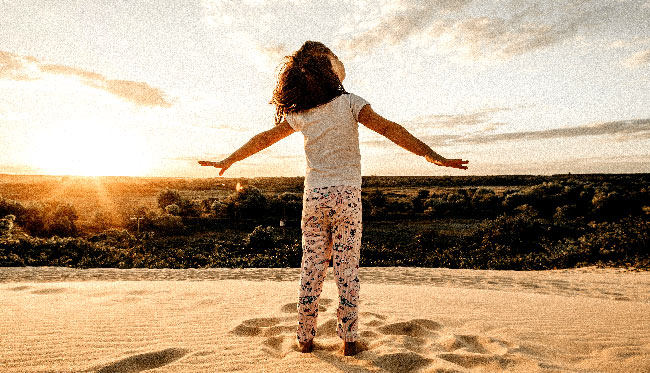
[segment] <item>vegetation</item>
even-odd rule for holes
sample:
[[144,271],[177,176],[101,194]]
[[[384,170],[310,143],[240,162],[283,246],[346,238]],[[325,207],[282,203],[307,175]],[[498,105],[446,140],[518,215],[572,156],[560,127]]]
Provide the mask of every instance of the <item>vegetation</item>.
[[[105,179],[36,178],[24,180],[11,176],[1,176],[0,184],[0,266],[139,267],[159,268],[216,267],[298,267],[301,259],[300,217],[302,205],[302,178],[224,179]],[[633,175],[581,175],[460,177],[364,177],[363,202],[364,226],[361,266],[411,266],[529,270],[534,269],[565,268],[590,265],[650,268],[650,203],[649,174]],[[238,193],[234,188],[237,183],[245,185]],[[66,196],[58,200],[46,197],[53,195]]]

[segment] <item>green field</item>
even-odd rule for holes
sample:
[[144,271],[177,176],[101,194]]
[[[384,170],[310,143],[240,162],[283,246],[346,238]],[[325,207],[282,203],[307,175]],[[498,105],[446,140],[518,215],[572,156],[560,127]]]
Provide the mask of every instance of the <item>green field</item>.
[[[303,178],[205,179],[42,176],[0,175],[0,265],[60,265],[80,267],[271,267],[300,266],[300,217]],[[362,265],[371,266],[395,265],[464,268],[530,269],[561,268],[588,265],[625,266],[647,268],[649,264],[648,225],[650,199],[648,174],[614,175],[577,175],[531,176],[524,175],[451,177],[364,177],[362,194],[364,218]]]

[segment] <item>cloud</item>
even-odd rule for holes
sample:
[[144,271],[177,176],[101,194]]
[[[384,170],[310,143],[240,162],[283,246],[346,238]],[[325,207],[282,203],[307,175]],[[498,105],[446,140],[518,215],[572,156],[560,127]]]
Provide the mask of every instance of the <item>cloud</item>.
[[[499,107],[483,109],[477,112],[460,114],[434,114],[422,116],[403,122],[404,126],[411,132],[431,146],[440,146],[449,145],[464,138],[459,132],[468,132],[472,134],[471,136],[483,136],[482,134],[490,132],[502,126],[507,124],[503,122],[493,121],[493,116],[497,113],[511,111],[512,108]],[[369,137],[362,136],[362,144],[373,147],[382,147],[390,142],[373,133],[369,133]],[[455,133],[439,134],[429,134],[431,129],[453,129]]]
[[624,65],[631,68],[636,67],[643,65],[650,65],[650,48],[633,54],[623,61]]
[[[474,132],[468,135],[442,134],[418,136],[427,144],[434,147],[449,146],[461,144],[475,144],[484,145],[507,141],[527,141],[572,138],[591,136],[601,136],[605,135],[616,136],[612,141],[623,139],[643,139],[650,138],[650,119],[637,119],[606,122],[593,124],[536,131],[526,131],[492,134],[482,131]],[[390,143],[388,140],[373,138],[362,142],[365,146],[383,147]],[[465,123],[473,123],[473,120],[469,120]]]
[[574,36],[582,29],[596,25],[608,5],[600,5],[598,1],[538,2],[514,0],[491,5],[485,2],[471,2],[482,8],[480,13],[487,14],[497,12],[508,15],[504,17],[488,16],[479,17],[465,9],[472,0],[453,0],[437,2],[423,2],[409,1],[397,11],[387,14],[377,24],[353,37],[339,42],[340,47],[358,54],[370,54],[374,49],[387,44],[399,44],[414,36],[418,36],[424,47],[435,47],[439,50],[474,61],[487,60],[504,60],[553,45]]
[[645,45],[650,44],[650,37],[635,36],[630,38],[624,39],[618,39],[608,44],[609,48],[619,49],[620,48],[625,48],[636,47]]
[[408,125],[412,125],[418,127],[458,128],[459,127],[465,127],[481,125],[486,125],[491,129],[503,124],[499,122],[491,122],[493,114],[505,111],[509,111],[512,109],[506,108],[489,108],[477,112],[465,114],[435,114],[418,117],[406,122]]
[[21,81],[33,81],[42,79],[49,75],[61,75],[78,77],[81,84],[105,91],[140,106],[147,106],[170,107],[171,103],[167,99],[163,91],[144,82],[108,79],[100,74],[69,66],[43,63],[35,58],[27,56],[22,56],[0,51],[0,79],[5,79]]
[[504,60],[555,44],[575,34],[576,30],[575,23],[564,24],[560,27],[541,23],[522,23],[501,18],[494,18],[480,17],[454,22],[440,22],[432,28],[431,35],[438,38],[440,47],[467,59],[477,61],[488,59],[499,60]]
[[266,56],[270,59],[274,61],[280,60],[284,57],[290,53],[286,45],[281,43],[273,43],[271,44],[261,45],[257,47],[261,54]]
[[254,63],[259,72],[272,72],[277,68],[284,57],[291,54],[285,44],[279,43],[274,43],[262,44],[251,41],[248,56],[250,60]]
[[34,59],[31,57],[22,57],[6,52],[0,51],[0,79],[7,79],[19,81],[29,81],[38,79],[32,76],[38,71],[34,68],[31,68],[30,62]]
[[479,136],[473,135],[454,138],[454,142],[460,143],[483,144],[487,144],[502,141],[522,141],[565,138],[571,138],[587,136],[616,135],[642,137],[650,135],[650,119],[638,119],[634,120],[626,120],[598,123],[595,124],[536,131],[526,131],[486,135],[482,134]]
[[266,73],[274,71],[284,57],[290,53],[287,44],[293,44],[294,41],[302,43],[305,36],[304,22],[310,22],[305,17],[305,13],[314,15],[320,13],[318,6],[320,2],[306,2],[299,0],[203,0],[204,21],[216,34],[223,48],[227,48],[229,53],[238,53],[245,57],[244,61],[251,63],[260,72]]
[[[434,147],[438,147],[448,145],[450,145],[461,136],[455,135],[429,135],[427,136],[417,136],[423,141],[430,146]],[[382,148],[388,146],[397,145],[391,143],[391,141],[385,138],[378,139],[372,139],[360,141],[363,146]]]
[[447,12],[459,10],[472,0],[459,0],[425,1],[410,0],[400,2],[400,6],[394,11],[387,14],[373,27],[357,36],[350,39],[340,40],[338,46],[344,50],[355,51],[362,54],[369,53],[375,48],[386,43],[393,44],[398,44],[409,37],[420,33],[428,28],[437,17]]

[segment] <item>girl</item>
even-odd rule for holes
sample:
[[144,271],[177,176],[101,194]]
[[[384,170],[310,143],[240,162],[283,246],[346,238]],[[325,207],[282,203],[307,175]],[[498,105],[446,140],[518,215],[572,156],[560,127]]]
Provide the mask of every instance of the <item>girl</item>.
[[358,273],[362,225],[361,200],[361,175],[358,133],[358,122],[386,137],[398,145],[439,166],[467,169],[467,161],[442,157],[399,125],[375,113],[368,102],[359,96],[346,92],[342,85],[346,69],[333,52],[321,43],[307,40],[300,49],[286,59],[280,71],[271,102],[276,108],[275,127],[258,134],[224,160],[218,162],[198,161],[203,166],[213,166],[220,169],[219,176],[223,174],[232,164],[258,152],[297,131],[303,133],[307,167],[304,184],[303,209],[301,222],[303,251],[299,300],[298,304],[299,320],[297,335],[300,352],[311,352],[316,331],[319,299],[328,264],[332,255],[335,276],[338,286],[339,298],[337,334],[344,341],[343,352],[347,356],[356,354],[361,347],[357,343],[359,282]]

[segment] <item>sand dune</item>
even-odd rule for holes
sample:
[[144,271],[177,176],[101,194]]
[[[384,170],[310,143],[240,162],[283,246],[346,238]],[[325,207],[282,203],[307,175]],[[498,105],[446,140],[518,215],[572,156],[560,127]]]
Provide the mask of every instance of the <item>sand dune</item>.
[[240,372],[244,371],[397,372],[650,372],[650,273],[595,268],[537,272],[483,271],[407,268],[363,268],[361,274],[360,334],[366,350],[353,357],[342,357],[341,343],[335,333],[337,294],[333,280],[329,276],[323,292],[315,350],[310,354],[300,354],[295,347],[296,302],[299,273],[297,269],[120,270],[112,269],[79,270],[63,268],[0,268],[0,372]]

